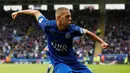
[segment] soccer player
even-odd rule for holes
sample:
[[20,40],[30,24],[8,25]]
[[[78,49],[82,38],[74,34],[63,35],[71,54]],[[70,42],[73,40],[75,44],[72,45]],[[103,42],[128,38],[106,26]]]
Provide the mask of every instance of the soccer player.
[[23,10],[12,13],[12,18],[14,19],[16,18],[18,14],[27,14],[34,15],[36,18],[39,24],[43,30],[46,34],[48,42],[48,46],[51,60],[53,62],[53,66],[55,71],[55,73],[92,73],[92,71],[87,67],[81,63],[77,60],[77,55],[75,55],[75,52],[72,47],[72,41],[74,37],[84,35],[82,34],[87,34],[91,36],[93,39],[97,41],[101,44],[102,48],[105,48],[109,45],[93,33],[92,32],[88,30],[71,23],[72,20],[70,11],[66,8],[65,7],[61,7],[56,10],[55,15],[56,20],[49,20],[43,15],[38,11],[36,10]]

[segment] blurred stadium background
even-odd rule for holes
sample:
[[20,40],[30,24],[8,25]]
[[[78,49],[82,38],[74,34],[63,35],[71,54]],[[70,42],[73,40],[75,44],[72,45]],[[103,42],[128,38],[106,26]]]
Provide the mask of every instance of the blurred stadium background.
[[29,9],[34,9],[38,10],[44,14],[49,20],[55,19],[54,14],[55,14],[55,10],[59,7],[65,7],[69,8],[72,14],[73,22],[74,23],[89,30],[90,30],[106,41],[110,46],[106,49],[102,49],[99,43],[90,39],[90,37],[86,36],[79,37],[75,37],[73,42],[74,48],[77,53],[78,57],[79,60],[90,67],[94,73],[129,73],[130,71],[130,65],[129,67],[130,61],[130,0],[0,0],[0,73],[46,73],[48,65],[48,56],[47,56],[45,51],[43,50],[46,45],[46,38],[44,34],[41,30],[33,16],[27,15],[22,14],[17,17],[16,20],[12,20],[11,15],[12,12],[20,10]]

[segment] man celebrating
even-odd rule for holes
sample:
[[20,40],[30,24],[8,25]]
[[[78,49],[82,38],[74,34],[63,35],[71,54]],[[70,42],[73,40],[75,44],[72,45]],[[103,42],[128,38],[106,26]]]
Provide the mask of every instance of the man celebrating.
[[70,11],[66,8],[65,7],[61,7],[56,10],[55,15],[56,20],[51,20],[45,19],[47,18],[38,11],[36,10],[24,10],[12,13],[12,18],[15,19],[18,14],[27,14],[34,15],[36,18],[39,24],[43,30],[46,34],[48,42],[48,46],[51,60],[53,63],[53,65],[55,73],[92,73],[86,66],[82,64],[77,60],[77,55],[76,57],[75,52],[72,47],[72,41],[74,37],[84,35],[82,34],[87,34],[91,36],[93,39],[97,41],[101,44],[102,48],[105,48],[109,45],[106,43],[101,39],[93,33],[88,30],[81,27],[74,25],[76,24],[71,24],[71,22],[72,20]]

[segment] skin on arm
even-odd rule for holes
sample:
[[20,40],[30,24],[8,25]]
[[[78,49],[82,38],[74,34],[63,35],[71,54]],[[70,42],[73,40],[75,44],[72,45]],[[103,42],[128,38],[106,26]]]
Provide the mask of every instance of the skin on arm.
[[100,43],[101,43],[102,48],[107,48],[108,46],[108,44],[96,35],[92,32],[88,30],[83,28],[84,34],[87,34],[91,36],[92,38]]
[[38,21],[38,17],[42,15],[42,13],[41,13],[37,10],[20,10],[22,11],[13,12],[11,16],[12,16],[13,20],[14,19],[20,14],[27,14],[35,16]]

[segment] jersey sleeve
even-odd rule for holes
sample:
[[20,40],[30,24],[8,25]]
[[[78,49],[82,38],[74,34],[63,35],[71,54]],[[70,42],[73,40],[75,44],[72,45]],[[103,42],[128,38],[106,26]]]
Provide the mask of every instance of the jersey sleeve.
[[75,32],[76,30],[75,35],[76,36],[80,36],[84,34],[83,28],[78,26],[74,24],[72,24],[72,27]]
[[47,24],[49,20],[47,19],[46,18],[46,17],[42,15],[43,16],[39,16],[38,19],[38,23],[43,30],[45,30],[45,29],[47,26]]

